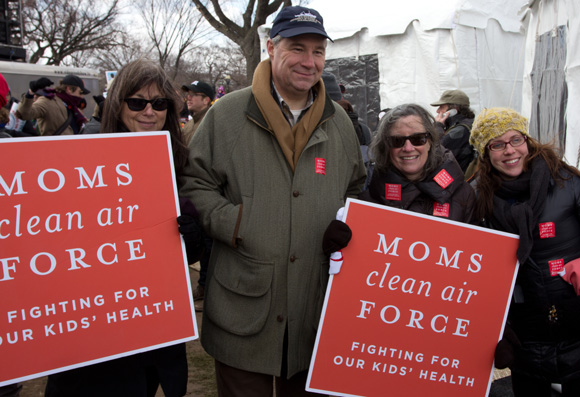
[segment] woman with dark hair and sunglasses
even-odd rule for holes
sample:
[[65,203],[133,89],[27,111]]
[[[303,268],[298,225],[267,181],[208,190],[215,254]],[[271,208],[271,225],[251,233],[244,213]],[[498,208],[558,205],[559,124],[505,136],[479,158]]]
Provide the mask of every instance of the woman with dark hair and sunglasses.
[[149,60],[139,59],[124,66],[117,74],[108,91],[105,103],[101,125],[101,133],[129,132],[141,132],[166,130],[170,132],[176,172],[178,179],[187,160],[188,149],[184,142],[180,127],[179,111],[182,107],[182,100],[175,87],[161,67]]
[[496,347],[495,364],[498,368],[511,367],[514,396],[551,396],[551,383],[561,383],[563,396],[580,396],[580,303],[577,271],[580,259],[580,172],[562,161],[558,152],[552,145],[542,144],[530,137],[528,131],[528,120],[512,109],[504,108],[483,109],[474,121],[470,142],[479,153],[476,187],[478,197],[476,215],[486,226],[520,235],[517,257],[520,264],[504,337]]
[[[56,374],[50,375],[47,382],[45,396],[49,397],[78,396],[121,396],[154,397],[160,384],[166,397],[180,397],[186,394],[188,369],[185,343],[175,345],[112,360]],[[184,144],[180,129],[178,113],[181,109],[181,100],[175,88],[162,68],[149,60],[142,59],[128,63],[118,72],[108,92],[104,108],[100,133],[139,132],[168,130],[170,134],[172,144],[175,170],[179,187],[179,178],[187,160],[188,150]],[[182,204],[182,215],[185,208]]]
[[375,136],[369,148],[369,154],[375,164],[368,190],[360,194],[360,199],[398,208],[466,223],[472,222],[475,205],[475,196],[473,190],[464,180],[464,175],[451,152],[441,147],[434,123],[434,117],[426,110],[417,104],[405,104],[393,108],[382,117]]

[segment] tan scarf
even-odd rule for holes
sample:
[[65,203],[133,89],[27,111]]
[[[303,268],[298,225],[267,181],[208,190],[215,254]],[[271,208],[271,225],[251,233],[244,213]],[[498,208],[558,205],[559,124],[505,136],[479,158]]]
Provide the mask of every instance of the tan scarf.
[[325,102],[325,86],[320,80],[314,87],[318,94],[313,104],[299,121],[292,129],[289,124],[271,93],[271,64],[269,59],[261,62],[255,70],[252,85],[252,91],[258,106],[271,131],[273,132],[285,156],[293,171],[294,171],[299,158],[310,137],[320,121],[323,113]]

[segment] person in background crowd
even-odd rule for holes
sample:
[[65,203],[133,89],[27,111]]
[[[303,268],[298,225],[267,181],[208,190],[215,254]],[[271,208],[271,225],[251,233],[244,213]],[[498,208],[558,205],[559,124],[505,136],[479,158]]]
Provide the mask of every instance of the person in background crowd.
[[[83,96],[91,92],[85,88],[82,79],[75,75],[67,75],[61,81],[59,86],[54,90],[47,87],[40,89],[35,92],[30,89],[28,93],[24,95],[18,107],[17,116],[24,120],[31,120],[36,119],[38,123],[38,130],[41,135],[65,135],[78,134],[83,125],[87,121],[82,112],[83,105],[86,106]],[[35,95],[40,95],[35,101],[34,97]]]
[[466,172],[468,167],[475,157],[475,152],[469,141],[471,127],[475,114],[470,108],[470,102],[468,97],[462,90],[449,90],[444,92],[439,100],[430,105],[437,107],[435,119],[436,123],[436,127],[441,137],[441,144],[452,152],[464,173]]
[[414,104],[404,104],[391,109],[381,120],[376,134],[369,149],[371,159],[374,161],[374,169],[369,186],[359,197],[363,200],[420,213],[466,223],[472,223],[476,203],[474,191],[469,184],[465,182],[463,173],[452,153],[441,146],[439,142],[439,135],[435,130],[433,117],[421,106]]
[[103,95],[98,95],[93,97],[96,104],[91,118],[83,127],[80,132],[80,134],[96,134],[100,132],[100,128],[103,110],[105,98]]
[[[344,109],[351,120],[356,134],[361,146],[370,144],[370,131],[366,125],[359,120],[358,115],[349,101],[343,98],[342,91],[337,82],[334,74],[324,71],[322,74],[322,79],[324,83],[326,91],[331,99],[335,101]],[[367,154],[363,153],[363,159]]]
[[217,96],[216,94],[216,99],[218,99],[225,95],[225,90],[223,86],[219,86]]
[[211,105],[215,96],[215,92],[212,86],[202,81],[194,81],[189,85],[183,85],[181,90],[185,92],[187,107],[192,114],[192,119],[188,121],[184,127],[183,132],[186,144],[189,144],[194,134]]
[[[186,392],[188,367],[184,342],[174,345],[48,376],[45,396],[139,396],[154,397],[160,384],[165,397],[183,396]],[[109,90],[105,103],[101,125],[101,133],[145,132],[167,130],[171,139],[176,177],[180,177],[187,160],[187,149],[183,142],[178,114],[182,101],[163,69],[151,61],[141,59],[129,63],[120,70]],[[182,213],[186,212],[182,204]]]
[[337,101],[341,100],[343,97],[336,79],[335,75],[327,71],[323,71],[322,75],[322,79],[327,93],[332,100]]
[[304,390],[328,277],[320,266],[328,266],[328,257],[323,253],[322,242],[325,230],[348,196],[356,197],[364,182],[365,172],[359,147],[351,122],[344,111],[328,96],[321,78],[328,36],[324,30],[323,19],[317,11],[302,7],[284,7],[274,21],[267,44],[269,58],[260,63],[255,71],[251,87],[227,94],[211,107],[190,144],[190,161],[185,173],[186,183],[181,192],[195,201],[205,230],[214,240],[206,285],[201,342],[206,351],[215,358],[217,387],[219,396],[272,396],[275,388],[276,397],[314,395]]
[[18,118],[15,113],[18,105],[17,101],[12,97],[8,83],[2,74],[0,74],[0,103],[1,113],[0,128],[2,129],[4,137],[19,137],[36,136],[38,135],[33,125],[30,121],[25,121]]
[[[182,86],[182,90],[186,92],[186,103],[189,111],[193,114],[193,118],[183,128],[186,144],[190,143],[193,136],[207,112],[212,105],[214,98],[214,91],[212,86],[202,81],[194,81],[188,86]],[[209,258],[211,253],[212,239],[206,236],[204,238],[204,251],[199,262],[199,273],[198,284],[193,293],[196,311],[203,311],[203,303]]]
[[485,226],[520,235],[517,256],[520,263],[504,336],[496,348],[495,363],[496,368],[511,367],[512,386],[515,396],[552,396],[551,383],[561,383],[563,396],[580,396],[580,287],[578,280],[580,249],[580,172],[562,161],[560,155],[552,145],[542,144],[531,137],[528,131],[528,120],[512,109],[504,108],[483,109],[473,123],[470,142],[480,152],[476,183],[478,202],[476,215]]
[[[344,109],[351,120],[361,147],[370,145],[371,139],[371,135],[370,130],[367,125],[360,120],[358,115],[355,111],[351,103],[347,100],[343,98],[336,102]],[[366,153],[363,153],[363,158],[366,157]]]
[[372,172],[372,164],[369,159],[368,152],[369,145],[371,141],[371,135],[370,130],[367,125],[360,120],[352,105],[349,101],[343,98],[336,102],[345,110],[351,121],[360,144],[361,152],[367,173],[367,177],[362,190],[367,190]]

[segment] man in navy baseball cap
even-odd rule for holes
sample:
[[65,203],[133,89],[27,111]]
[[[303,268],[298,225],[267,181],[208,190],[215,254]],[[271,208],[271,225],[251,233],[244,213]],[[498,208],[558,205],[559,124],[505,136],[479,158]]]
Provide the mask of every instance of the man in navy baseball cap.
[[273,38],[278,35],[282,37],[287,38],[309,33],[318,34],[323,36],[332,41],[332,40],[327,34],[323,25],[323,18],[316,10],[298,6],[290,6],[282,9],[275,19],[270,34],[270,38]]
[[315,297],[323,296],[329,275],[320,270],[322,257],[328,259],[323,241],[328,224],[337,225],[335,217],[341,202],[337,197],[358,196],[366,177],[359,143],[349,116],[328,94],[322,79],[328,37],[319,12],[303,7],[285,7],[275,18],[267,44],[268,58],[258,64],[254,71],[252,86],[222,97],[210,108],[190,143],[189,160],[183,173],[184,183],[181,193],[195,203],[205,230],[213,240],[207,283],[207,294],[204,299],[202,345],[215,360],[217,388],[220,396],[265,396],[298,397],[316,395],[305,390],[310,361],[323,302]]

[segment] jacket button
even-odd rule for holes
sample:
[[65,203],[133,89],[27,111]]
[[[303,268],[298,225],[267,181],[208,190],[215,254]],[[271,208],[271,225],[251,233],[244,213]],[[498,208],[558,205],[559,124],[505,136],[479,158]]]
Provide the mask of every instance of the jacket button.
[[294,197],[298,197],[300,195],[299,191],[294,191],[293,194]]
[[277,321],[279,322],[283,322],[284,321],[284,317],[282,315],[278,315],[277,317]]
[[290,258],[290,262],[294,262],[296,259],[296,258],[293,254]]

